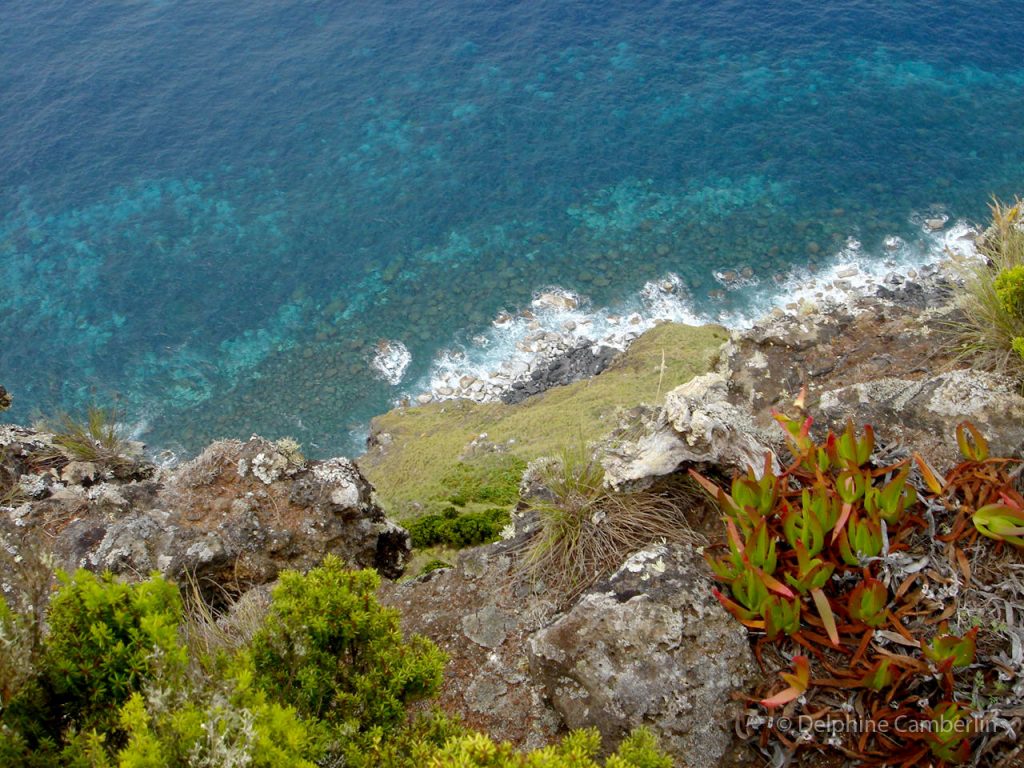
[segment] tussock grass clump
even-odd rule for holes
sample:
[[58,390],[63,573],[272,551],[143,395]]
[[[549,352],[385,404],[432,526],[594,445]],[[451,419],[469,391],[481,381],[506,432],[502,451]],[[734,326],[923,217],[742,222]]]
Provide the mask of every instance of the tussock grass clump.
[[687,513],[704,502],[695,485],[685,479],[659,491],[647,490],[631,492],[618,491],[605,487],[603,467],[585,449],[565,450],[559,459],[541,467],[539,481],[547,492],[526,499],[527,510],[537,514],[539,528],[526,542],[519,562],[519,575],[568,602],[618,567],[630,554],[655,542],[702,543],[702,537],[691,528]]
[[995,199],[991,205],[992,224],[979,241],[979,251],[986,261],[964,266],[964,285],[958,302],[965,318],[953,328],[960,357],[971,360],[976,367],[1024,378],[1024,201],[1018,198],[1013,205],[1007,205]]
[[42,428],[53,433],[53,442],[59,453],[69,460],[92,463],[119,476],[127,475],[137,468],[139,461],[136,449],[126,437],[120,424],[120,414],[115,410],[90,405],[84,419],[78,419],[66,413],[58,415],[56,424],[43,424]]

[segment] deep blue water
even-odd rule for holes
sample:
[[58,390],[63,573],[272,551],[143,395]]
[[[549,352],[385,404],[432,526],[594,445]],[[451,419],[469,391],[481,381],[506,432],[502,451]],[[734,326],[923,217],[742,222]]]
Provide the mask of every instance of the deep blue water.
[[[661,2],[411,2],[5,0],[0,6],[0,381],[16,395],[15,420],[116,398],[131,421],[145,420],[149,442],[192,449],[216,436],[294,435],[313,455],[355,450],[361,427],[428,371],[437,350],[485,328],[497,310],[525,305],[535,290],[552,283],[583,292],[600,305],[622,300],[649,280],[674,271],[690,285],[696,310],[712,315],[750,298],[708,299],[714,270],[748,266],[764,277],[828,257],[851,235],[876,254],[885,235],[917,236],[912,216],[942,208],[952,217],[983,218],[989,196],[1024,192],[1024,16],[1011,3],[836,0]],[[402,339],[414,356],[404,385],[394,387],[369,375],[367,360],[379,338]]]

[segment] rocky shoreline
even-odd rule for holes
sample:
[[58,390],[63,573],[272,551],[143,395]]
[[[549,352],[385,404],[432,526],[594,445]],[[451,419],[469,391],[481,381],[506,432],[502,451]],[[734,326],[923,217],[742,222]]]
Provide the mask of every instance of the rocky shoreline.
[[[459,394],[515,412],[572,390],[571,381],[635,374],[619,369],[647,336],[665,330],[651,320],[629,321],[612,344],[581,343],[574,326],[550,338],[537,327],[533,363],[498,384],[477,379],[428,394],[419,407],[397,409],[395,419],[414,424],[402,434],[379,435],[369,454],[354,462],[341,458],[309,462],[291,441],[219,441],[180,467],[158,468],[143,459],[138,446],[124,443],[122,454],[75,458],[49,433],[0,424],[0,583],[7,594],[25,581],[31,561],[68,569],[110,570],[133,579],[155,570],[180,581],[191,579],[215,602],[265,590],[283,569],[308,569],[330,553],[394,579],[402,575],[411,553],[408,531],[390,519],[370,481],[367,456],[387,456],[402,448],[415,453],[422,438],[414,413],[431,411],[453,430],[465,416]],[[697,546],[651,542],[567,605],[515,579],[517,554],[534,529],[523,517],[510,527],[508,540],[454,553],[450,565],[382,586],[380,600],[402,610],[405,629],[433,639],[451,659],[438,704],[499,739],[530,747],[546,744],[569,727],[596,726],[609,750],[634,726],[650,725],[679,762],[693,768],[737,768],[764,757],[738,727],[749,712],[735,696],[759,678],[748,634],[711,595],[711,578]],[[608,486],[655,490],[693,465],[727,476],[778,454],[780,437],[771,412],[790,405],[802,390],[817,431],[853,422],[874,424],[879,460],[907,458],[911,447],[942,471],[957,458],[951,426],[968,418],[988,437],[995,456],[1024,455],[1024,402],[1017,381],[964,367],[947,341],[947,331],[959,311],[950,299],[956,264],[948,262],[855,284],[855,276],[830,278],[817,303],[798,295],[751,326],[714,337],[714,359],[694,365],[694,374],[623,410],[611,410],[595,448]],[[473,435],[453,441],[460,462],[517,450],[514,440],[496,443],[474,422]],[[708,543],[721,534],[718,514],[697,503],[691,511],[694,536]],[[560,303],[559,313],[579,309],[566,294],[546,293],[543,301]],[[1024,658],[1013,658],[1015,685],[1024,686]],[[526,482],[522,494],[544,493]]]
[[[467,399],[476,402],[519,402],[531,395],[600,373],[617,353],[625,350],[639,336],[659,322],[717,322],[737,330],[760,325],[786,315],[801,316],[822,309],[850,306],[865,297],[921,302],[926,291],[956,277],[950,263],[978,258],[974,243],[980,232],[963,221],[949,227],[948,216],[928,218],[921,223],[923,233],[943,239],[934,259],[898,270],[895,261],[883,259],[884,270],[878,270],[878,262],[864,259],[860,243],[850,238],[832,265],[820,271],[777,277],[772,290],[779,292],[773,307],[760,317],[715,317],[695,314],[688,309],[693,303],[682,280],[673,274],[647,284],[640,293],[639,307],[621,314],[590,310],[586,297],[556,287],[538,291],[530,307],[516,313],[502,312],[491,321],[494,331],[515,340],[508,357],[485,369],[469,367],[465,352],[449,353],[432,376],[429,388],[403,402],[423,404],[454,399]],[[756,285],[741,270],[716,273],[720,295]],[[885,245],[890,254],[898,252],[906,246],[900,238],[890,238]],[[474,339],[478,349],[486,349],[491,342],[485,335]],[[394,382],[394,373],[384,375]]]

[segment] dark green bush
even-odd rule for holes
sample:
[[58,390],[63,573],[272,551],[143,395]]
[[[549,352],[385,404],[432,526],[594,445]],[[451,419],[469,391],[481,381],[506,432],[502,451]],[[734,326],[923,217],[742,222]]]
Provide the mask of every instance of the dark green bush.
[[419,518],[407,524],[413,547],[424,548],[441,544],[459,548],[490,542],[498,538],[502,529],[509,521],[509,514],[505,509],[494,508],[478,512],[459,513],[454,507],[450,507],[441,514],[427,515]]

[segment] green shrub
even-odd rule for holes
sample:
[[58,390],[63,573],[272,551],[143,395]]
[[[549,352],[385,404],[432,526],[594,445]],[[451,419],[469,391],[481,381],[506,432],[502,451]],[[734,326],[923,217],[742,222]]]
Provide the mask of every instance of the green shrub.
[[396,730],[389,731],[379,727],[375,727],[351,740],[345,750],[345,765],[349,768],[423,768],[431,757],[451,739],[464,737],[471,732],[456,718],[451,717],[436,709],[428,715],[420,713]]
[[515,504],[518,499],[519,482],[526,467],[526,462],[516,456],[507,454],[493,454],[471,462],[460,462],[442,477],[442,483],[448,491],[450,503],[456,506],[465,506],[472,503],[507,506]]
[[[600,768],[597,758],[601,745],[600,735],[595,728],[571,732],[559,744],[524,753],[518,752],[508,743],[497,744],[484,734],[475,733],[450,740],[425,763],[428,768]],[[604,762],[605,768],[672,768],[672,759],[658,750],[656,738],[647,729],[639,729],[629,736],[615,753]]]
[[418,636],[403,640],[397,611],[378,605],[375,596],[380,577],[372,570],[348,571],[336,557],[328,556],[321,566],[304,575],[296,572],[282,573],[263,629],[254,636],[251,653],[257,684],[277,701],[294,705],[302,717],[321,719],[351,734],[374,727],[392,728],[403,720],[407,702],[434,695],[440,686],[445,657],[428,639]]
[[99,576],[81,569],[73,577],[58,573],[62,586],[51,602],[48,617],[50,633],[45,642],[42,663],[48,685],[65,722],[76,725],[78,729],[117,730],[117,709],[159,672],[183,668],[187,661],[185,650],[177,638],[182,606],[177,588],[155,573],[148,581],[132,585],[119,582],[109,573]]
[[413,547],[422,548],[443,544],[458,548],[472,546],[493,541],[499,537],[502,529],[509,521],[509,514],[505,509],[495,508],[479,512],[469,512],[461,513],[452,506],[440,514],[426,515],[407,524]]
[[311,732],[293,709],[268,700],[265,693],[252,685],[252,675],[243,673],[238,678],[212,690],[187,693],[185,688],[163,690],[159,696],[134,694],[121,711],[121,723],[128,735],[127,745],[117,755],[119,768],[176,768],[249,766],[253,768],[313,768],[315,764],[307,758],[314,748]]
[[1024,336],[1017,336],[1012,339],[1011,346],[1012,350],[1016,353],[1021,360],[1024,361]]
[[996,294],[1004,311],[1013,317],[1024,318],[1024,265],[1018,265],[1002,269],[996,274],[993,283]]

